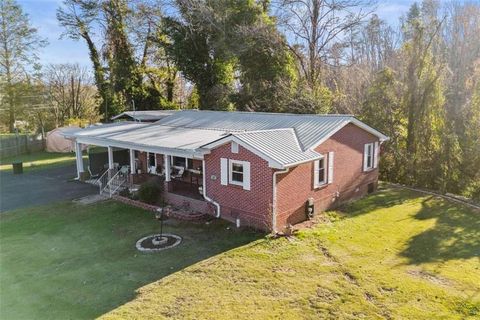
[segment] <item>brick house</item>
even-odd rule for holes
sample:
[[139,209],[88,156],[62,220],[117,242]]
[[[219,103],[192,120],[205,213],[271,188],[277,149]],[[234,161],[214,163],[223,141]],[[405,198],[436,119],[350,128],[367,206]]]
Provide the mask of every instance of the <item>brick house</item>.
[[[195,210],[205,212],[241,225],[248,225],[267,230],[281,231],[288,225],[306,220],[309,216],[362,196],[376,189],[378,180],[378,168],[380,145],[387,137],[350,115],[306,115],[185,110],[174,113],[154,123],[121,122],[82,129],[68,136],[75,140],[77,152],[85,144],[106,147],[108,151],[108,165],[109,179],[116,175],[114,150],[122,149],[129,153],[128,171],[133,182],[143,174],[165,176],[165,199],[175,205],[187,205]],[[79,178],[83,176],[84,166],[77,153],[77,173]]]

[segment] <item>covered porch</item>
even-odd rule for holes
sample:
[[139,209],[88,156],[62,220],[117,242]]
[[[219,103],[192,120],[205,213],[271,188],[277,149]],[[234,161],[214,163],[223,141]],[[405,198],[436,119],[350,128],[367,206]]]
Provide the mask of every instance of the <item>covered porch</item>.
[[[77,157],[77,178],[81,178],[88,175],[81,161],[81,148],[83,144],[102,147],[106,149],[105,169],[100,178],[106,180],[100,184],[107,186],[112,179],[119,178],[115,185],[139,185],[153,177],[158,176],[163,177],[165,182],[164,193],[177,195],[185,199],[204,200],[204,157],[209,151],[202,148],[205,143],[217,139],[223,135],[221,131],[168,127],[155,124],[131,123],[120,123],[83,129],[81,129],[70,136],[74,140]],[[118,160],[117,153],[123,152],[123,160]]]

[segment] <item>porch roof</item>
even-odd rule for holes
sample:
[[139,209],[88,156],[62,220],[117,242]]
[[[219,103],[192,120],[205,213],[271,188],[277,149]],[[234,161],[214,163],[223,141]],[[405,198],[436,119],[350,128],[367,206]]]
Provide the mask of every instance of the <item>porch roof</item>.
[[226,135],[226,131],[204,129],[184,128],[174,127],[148,123],[126,122],[120,123],[109,124],[80,129],[70,133],[66,136],[74,138],[80,143],[102,146],[108,146],[152,152],[159,153],[163,153],[176,156],[201,157],[209,151],[200,147],[208,143],[219,139]]

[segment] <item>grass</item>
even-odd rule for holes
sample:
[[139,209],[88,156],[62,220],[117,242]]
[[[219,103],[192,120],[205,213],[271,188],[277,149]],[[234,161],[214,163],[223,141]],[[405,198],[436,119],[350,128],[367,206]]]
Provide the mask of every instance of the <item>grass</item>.
[[400,189],[385,189],[339,211],[326,213],[326,222],[300,232],[293,238],[259,238],[255,234],[227,231],[224,224],[196,225],[170,222],[167,231],[182,235],[185,241],[177,248],[158,254],[142,254],[135,251],[134,243],[140,237],[158,230],[158,225],[149,213],[112,202],[79,207],[67,203],[6,213],[0,217],[0,295],[0,317],[6,319],[29,318],[67,319],[88,318],[102,315],[104,319],[227,319],[235,318],[258,319],[479,319],[480,312],[480,213],[458,204]]
[[399,189],[388,189],[359,201],[339,212],[327,213],[330,222],[302,231],[293,239],[262,239],[193,265],[140,289],[139,294],[134,300],[104,315],[103,319],[157,319],[161,318],[186,319],[202,318],[215,319],[245,318],[266,319],[280,318],[287,319],[479,319],[480,313],[480,213],[441,199]]
[[151,213],[111,201],[87,206],[65,203],[1,213],[0,219],[0,319],[91,319],[133,299],[137,288],[155,281],[195,263],[258,238],[257,234],[235,232],[226,229],[225,223],[219,221],[209,225],[186,224],[173,221],[168,221],[163,231],[177,234],[183,237],[183,242],[177,248],[154,254],[139,253],[135,247],[135,242],[143,236],[158,232],[159,224]]
[[75,153],[60,153],[38,152],[34,152],[36,153],[25,154],[12,157],[8,157],[0,159],[0,171],[12,170],[12,162],[17,161],[23,162],[23,166],[24,170],[39,169],[44,169],[67,165],[75,163]]

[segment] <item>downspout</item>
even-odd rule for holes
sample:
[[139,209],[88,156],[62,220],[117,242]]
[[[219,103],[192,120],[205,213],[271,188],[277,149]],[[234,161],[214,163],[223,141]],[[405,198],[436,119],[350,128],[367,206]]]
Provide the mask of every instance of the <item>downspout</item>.
[[210,202],[215,205],[217,209],[216,212],[216,218],[220,218],[220,204],[215,201],[207,196],[206,179],[205,160],[202,160],[203,181],[203,197],[209,202]]
[[276,215],[277,207],[276,209],[277,195],[277,187],[276,189],[277,181],[277,175],[280,174],[288,173],[289,172],[289,168],[286,169],[281,171],[277,171],[273,173],[273,190],[272,209],[272,231],[277,234],[276,217],[277,219]]

